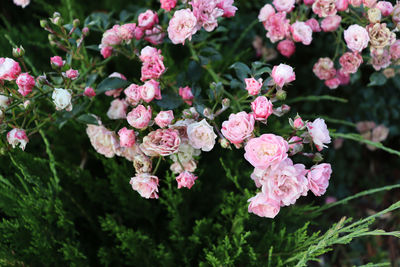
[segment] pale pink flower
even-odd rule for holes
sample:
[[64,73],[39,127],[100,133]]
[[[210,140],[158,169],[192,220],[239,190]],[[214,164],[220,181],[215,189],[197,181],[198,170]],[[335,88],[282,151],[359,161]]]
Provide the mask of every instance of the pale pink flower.
[[55,57],[51,57],[50,60],[51,65],[56,67],[57,68],[62,68],[64,66],[65,62],[60,56],[53,56]]
[[287,40],[280,41],[277,46],[277,50],[284,56],[288,58],[290,58],[295,52],[296,48],[295,44],[292,40],[286,39]]
[[253,115],[249,114],[244,111],[234,114],[230,114],[228,121],[223,121],[221,132],[231,143],[235,144],[239,144],[243,142],[247,138],[251,137],[254,130],[254,125],[255,121]]
[[274,66],[272,71],[271,75],[275,84],[279,87],[282,88],[284,85],[289,83],[295,80],[296,78],[295,73],[293,70],[293,68],[288,65],[284,64],[281,64],[277,66]]
[[347,0],[336,0],[336,7],[337,11],[346,11],[348,9],[349,1]]
[[179,94],[182,98],[188,105],[192,105],[192,101],[194,98],[192,91],[192,89],[188,86],[184,87],[180,87],[179,90]]
[[150,80],[145,82],[144,85],[140,86],[140,91],[141,99],[147,103],[151,102],[154,99],[160,100],[161,99],[160,84],[160,83],[152,79]]
[[127,120],[130,125],[135,128],[140,129],[145,129],[148,125],[151,119],[152,113],[151,107],[149,105],[146,109],[146,107],[142,105],[139,105],[130,112],[127,115]]
[[337,30],[340,24],[342,19],[341,17],[337,15],[332,15],[334,16],[329,16],[323,19],[321,23],[321,27],[324,32],[331,32]]
[[138,192],[141,196],[142,197],[148,199],[158,199],[158,190],[159,180],[157,176],[152,175],[149,173],[139,173],[141,174],[136,174],[136,176],[131,178],[130,183],[132,187],[132,189]]
[[159,21],[157,13],[151,10],[147,10],[146,12],[140,14],[138,18],[138,26],[144,29],[151,29],[154,25],[158,23]]
[[320,32],[321,30],[319,23],[315,18],[310,18],[312,19],[308,19],[305,23],[310,27],[311,27],[312,31],[315,32]]
[[316,0],[305,0],[303,1],[305,5],[311,6],[315,1]]
[[258,18],[260,22],[264,22],[268,21],[268,20],[271,16],[275,14],[275,10],[271,4],[266,4],[260,11]]
[[391,44],[390,51],[391,59],[394,60],[398,60],[400,57],[400,40],[397,40],[392,46]]
[[21,73],[16,80],[16,84],[18,85],[18,92],[24,97],[31,93],[33,88],[35,85],[35,80],[32,76],[27,73]]
[[[109,90],[105,92],[105,95],[109,96],[113,96],[115,98],[119,97],[121,93],[123,90],[123,88],[119,88],[117,89]],[[107,77],[110,78],[117,78],[125,80],[127,80],[127,78],[125,76],[120,73],[116,72],[114,72]]]
[[170,10],[171,12],[171,9],[175,8],[176,4],[177,4],[177,0],[160,0],[161,6],[161,8],[169,12]]
[[140,27],[137,26],[135,29],[134,36],[135,34],[135,39],[138,40],[139,40],[143,37],[144,33],[145,30]]
[[388,1],[380,1],[374,6],[380,10],[382,15],[384,16],[388,16],[392,13],[394,8],[392,4]]
[[274,6],[278,12],[287,12],[287,13],[291,12],[294,8],[295,4],[295,0],[274,0],[273,3]]
[[334,16],[337,12],[336,5],[336,0],[317,0],[313,3],[312,8],[313,12],[319,16],[320,17]]
[[350,5],[354,6],[352,7],[357,7],[361,6],[362,2],[362,0],[348,0]]
[[316,76],[321,80],[328,80],[334,78],[336,74],[336,69],[334,68],[334,64],[332,60],[329,58],[321,58],[314,64],[313,69],[313,71]]
[[124,100],[118,99],[116,99],[112,101],[109,109],[107,112],[108,119],[109,118],[115,120],[121,119],[125,119],[128,105],[126,101]]
[[124,93],[126,96],[126,100],[130,105],[135,106],[140,102],[141,98],[141,86],[139,86],[135,84],[131,84],[131,85],[127,87],[124,91]]
[[101,42],[102,47],[107,46],[114,46],[118,45],[122,43],[122,40],[119,34],[119,25],[114,25],[113,28],[109,29],[103,34]]
[[324,147],[328,147],[324,144],[329,144],[331,141],[330,134],[329,136],[329,131],[325,122],[324,119],[318,118],[311,123],[310,121],[307,125],[307,128],[313,142],[317,148],[318,151],[321,151]]
[[273,105],[272,103],[267,97],[263,96],[259,96],[251,103],[252,115],[253,115],[255,120],[263,121],[268,119],[268,118],[273,112]]
[[351,74],[356,73],[361,64],[362,64],[363,60],[360,54],[351,52],[347,52],[341,56],[339,60],[340,65],[342,66],[343,70],[345,73],[349,73]]
[[193,146],[196,149],[201,149],[201,150],[206,152],[211,151],[215,144],[217,136],[214,132],[213,127],[209,125],[205,119],[201,120],[203,121],[193,123],[187,126],[187,133],[189,140],[189,144]]
[[115,132],[109,130],[103,126],[91,125],[87,125],[86,132],[94,149],[100,154],[101,154],[108,158],[111,158],[115,156],[120,148],[119,144],[118,137]]
[[237,12],[237,7],[233,6],[234,0],[219,0],[219,1],[217,4],[217,8],[222,9],[224,12],[223,17],[231,17],[235,16],[236,10]]
[[296,21],[295,23],[291,25],[290,29],[292,34],[293,40],[297,42],[301,42],[305,45],[310,45],[312,41],[312,34],[313,32],[311,27],[309,26],[304,22],[302,22]]
[[278,214],[280,210],[280,206],[279,201],[276,200],[263,193],[258,193],[257,195],[249,199],[248,202],[250,202],[248,209],[248,213],[253,213],[261,217],[273,218]]
[[121,25],[118,30],[118,33],[122,40],[128,41],[134,38],[135,36],[136,24],[134,23],[126,23],[128,24]]
[[160,128],[164,128],[171,124],[174,118],[173,111],[171,110],[167,110],[169,111],[160,111],[155,118],[155,122]]
[[155,131],[153,131],[143,138],[143,142],[140,146],[140,148],[146,155],[151,157],[156,156],[168,156],[178,152],[179,147],[181,142],[181,140],[177,131],[173,129],[158,129]]
[[148,46],[144,48],[143,48],[141,52],[140,58],[143,63],[142,65],[141,72],[141,80],[143,81],[151,79],[157,79],[161,77],[165,70],[165,67],[163,61],[163,57],[161,54],[161,50],[158,50],[149,46]]
[[96,93],[92,87],[86,87],[83,94],[88,97],[90,98],[96,96]]
[[7,108],[11,102],[11,99],[6,96],[0,94],[0,109],[7,109]]
[[193,174],[193,173],[186,171],[185,171],[181,173],[176,178],[176,180],[178,184],[178,189],[185,187],[189,189],[194,185],[195,181],[198,177]]
[[293,122],[293,127],[296,129],[300,129],[304,127],[305,125],[305,124],[302,118],[298,115],[297,116]]
[[363,0],[363,4],[365,7],[372,8],[376,5],[377,0]]
[[263,80],[261,78],[257,80],[256,80],[253,78],[247,78],[245,79],[246,87],[247,92],[248,90],[249,95],[253,95],[254,96],[259,94],[261,90],[263,83],[262,84]]
[[193,172],[196,170],[197,166],[196,162],[193,159],[187,162],[183,162],[182,165],[177,162],[171,164],[170,169],[173,173],[178,174],[184,172],[184,171]]
[[335,77],[325,81],[325,84],[328,88],[332,89],[336,89],[341,84],[341,80],[339,78]]
[[74,80],[78,78],[79,74],[79,72],[78,71],[73,69],[71,69],[67,70],[64,74],[63,72],[63,76],[72,80]]
[[279,163],[287,158],[287,152],[289,148],[287,141],[280,136],[272,134],[264,134],[260,136],[261,137],[250,139],[245,147],[245,152],[244,156],[246,160],[250,162],[254,167],[261,169],[265,169],[269,167],[275,168]]
[[7,133],[7,140],[10,145],[14,148],[19,145],[19,146],[23,151],[29,141],[25,131],[26,130],[15,128],[13,129]]
[[111,56],[113,51],[113,47],[109,46],[100,46],[100,50],[101,48],[100,52],[104,59],[105,59]]
[[307,175],[308,181],[308,185],[309,189],[313,192],[315,196],[320,196],[324,194],[325,194],[326,190],[329,185],[329,180],[332,172],[331,165],[326,163],[325,163],[313,166]]
[[135,134],[134,130],[130,130],[125,127],[121,129],[118,132],[120,142],[120,146],[123,147],[132,147],[135,143]]
[[386,49],[385,48],[382,52],[384,53],[377,53],[377,51],[376,50],[372,50],[370,54],[371,56],[371,63],[373,67],[376,71],[378,71],[387,67],[391,64],[391,56],[388,50]]
[[197,22],[198,24],[197,29],[200,29],[202,27],[207,31],[209,32],[214,30],[218,25],[217,17],[218,18],[225,14],[224,10],[217,7],[218,2],[215,0],[193,0],[189,3],[192,7],[194,16],[197,18]]
[[17,79],[18,75],[21,73],[21,69],[18,62],[17,62],[10,58],[5,58],[1,57],[0,60],[0,82],[1,80],[5,80],[9,81]]
[[169,23],[168,30],[168,35],[171,40],[173,44],[180,44],[178,43],[184,44],[186,39],[190,41],[192,37],[197,31],[197,20],[196,18],[190,9],[183,9],[175,12],[172,18]]
[[344,31],[344,38],[349,49],[354,52],[360,52],[368,46],[368,43],[370,39],[368,33],[366,29],[356,24],[349,26],[347,30]]
[[264,24],[265,29],[267,30],[267,34],[266,35],[270,40],[273,43],[284,39],[290,35],[290,20],[286,18],[286,13],[284,12],[278,12],[278,13],[271,15],[268,19]]
[[30,4],[30,0],[13,0],[14,4],[18,6],[22,6],[20,7],[24,8]]
[[339,80],[340,81],[340,85],[346,85],[350,83],[350,74],[349,74],[345,72],[344,71],[342,67],[341,69],[340,69],[336,72],[336,76]]
[[158,45],[162,44],[165,37],[165,33],[160,25],[155,25],[154,27],[145,31],[145,34],[144,39],[154,45]]
[[61,110],[65,109],[67,111],[72,111],[72,105],[71,100],[72,102],[72,96],[70,92],[70,90],[59,88],[55,88],[53,92],[52,97],[54,103],[56,107],[56,110]]

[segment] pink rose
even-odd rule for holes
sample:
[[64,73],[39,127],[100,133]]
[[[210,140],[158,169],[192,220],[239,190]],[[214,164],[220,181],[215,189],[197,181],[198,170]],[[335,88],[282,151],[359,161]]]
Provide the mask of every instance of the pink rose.
[[363,60],[360,54],[357,53],[347,52],[341,56],[339,60],[339,62],[342,67],[344,72],[352,74],[357,72],[358,69],[363,61]]
[[154,27],[150,29],[145,31],[145,35],[144,39],[154,45],[157,45],[162,44],[165,36],[165,34],[163,31],[163,30],[160,25],[155,25]]
[[107,113],[108,118],[115,120],[121,119],[125,119],[128,105],[126,101],[124,100],[116,99],[112,101],[109,109]]
[[[105,92],[105,95],[109,96],[113,96],[114,98],[119,97],[119,96],[123,90],[123,88],[119,88],[117,89],[109,90]],[[125,80],[127,80],[127,78],[123,75],[117,72],[114,72],[107,77],[110,78],[117,78]]]
[[350,83],[350,75],[342,70],[344,69],[342,68],[338,70],[336,74],[336,78],[338,78],[340,82],[340,85],[346,85]]
[[274,66],[272,72],[272,74],[271,75],[275,84],[279,87],[282,88],[284,85],[289,83],[295,80],[296,78],[293,68],[285,64],[281,64],[277,66]]
[[273,105],[272,103],[267,97],[263,96],[259,96],[251,103],[251,107],[253,114],[255,120],[264,121],[262,120],[267,120],[269,116],[273,113]]
[[148,199],[158,199],[158,189],[159,181],[157,177],[152,175],[148,173],[139,173],[141,174],[136,174],[136,176],[131,178],[130,183],[132,187],[132,189],[138,192],[141,196],[142,197]]
[[63,67],[65,63],[61,57],[59,56],[53,56],[55,57],[51,57],[50,60],[51,65],[55,67],[56,68],[61,68]]
[[23,151],[29,141],[25,131],[26,130],[15,128],[13,129],[7,133],[7,140],[10,145],[14,148],[19,145],[19,146]]
[[64,77],[66,77],[72,80],[74,80],[79,76],[79,72],[78,71],[73,69],[70,69],[66,71],[65,74],[63,72]]
[[150,29],[156,24],[159,22],[158,16],[155,12],[151,10],[147,10],[146,12],[140,14],[138,18],[138,26],[144,29]]
[[127,120],[130,125],[135,128],[140,129],[145,129],[148,125],[151,119],[152,113],[151,107],[149,105],[147,108],[142,105],[139,105],[130,112],[127,115]]
[[323,19],[321,23],[321,27],[324,32],[331,32],[337,30],[341,22],[341,17],[337,15],[333,15],[335,16],[329,16]]
[[304,22],[301,22],[297,21],[293,24],[292,24],[290,29],[292,34],[293,40],[297,42],[301,42],[305,45],[310,45],[312,41],[312,34],[313,32],[311,27],[309,26]]
[[113,51],[113,47],[109,46],[102,46],[100,47],[101,51],[100,52],[104,59],[105,59],[111,56]]
[[334,16],[337,12],[336,5],[336,0],[317,0],[313,3],[312,8],[313,12],[319,16],[320,17]]
[[280,136],[272,134],[264,134],[260,136],[261,137],[250,139],[245,147],[245,152],[244,156],[246,160],[250,162],[254,167],[261,169],[265,169],[269,167],[276,167],[279,163],[287,158],[287,152],[289,148],[288,143]]
[[197,31],[197,20],[196,18],[190,9],[183,9],[175,12],[172,18],[169,23],[168,30],[168,35],[171,40],[173,44],[180,44],[178,43],[184,44],[186,39],[190,41],[192,37]]
[[122,40],[119,34],[119,25],[114,25],[113,28],[109,29],[103,34],[101,42],[102,47],[107,46],[114,46],[118,45],[122,43]]
[[289,36],[290,32],[290,23],[289,19],[286,18],[286,13],[284,12],[278,12],[278,13],[271,15],[268,19],[264,24],[264,26],[267,31],[267,36],[273,44],[274,43],[284,39]]
[[178,152],[179,147],[181,142],[181,140],[179,136],[178,131],[171,129],[158,129],[155,131],[153,131],[143,138],[143,142],[140,146],[140,148],[146,155],[150,157],[159,156],[168,156]]
[[307,128],[313,142],[317,148],[318,151],[321,151],[324,147],[328,147],[327,146],[323,144],[329,144],[331,141],[330,134],[329,136],[329,131],[325,122],[324,119],[317,118],[311,123],[310,121],[307,125]]
[[30,4],[30,0],[13,0],[14,4],[18,6],[22,6],[20,7],[24,8]]
[[273,218],[279,213],[280,209],[279,201],[276,200],[263,193],[258,193],[257,195],[249,199],[248,202],[250,202],[248,209],[248,213],[253,213],[261,217]]
[[181,173],[176,178],[176,180],[178,184],[178,189],[185,187],[189,189],[194,185],[195,181],[198,177],[193,174],[193,173],[186,171],[185,171]]
[[135,29],[134,36],[135,34],[135,39],[138,40],[139,40],[143,37],[144,33],[144,29],[140,28],[141,27],[136,27]]
[[387,67],[391,64],[391,56],[388,50],[384,49],[386,50],[383,50],[383,53],[378,53],[377,50],[374,50],[370,53],[371,57],[371,63],[373,67],[376,71],[378,71]]
[[293,41],[286,39],[287,40],[280,41],[277,46],[277,50],[284,56],[288,58],[289,58],[294,54],[296,49],[295,44]]
[[151,102],[154,99],[160,100],[161,98],[160,86],[159,82],[156,81],[152,79],[153,80],[146,81],[140,88],[141,99],[142,99],[147,103]]
[[293,122],[293,127],[296,129],[302,129],[305,125],[304,121],[302,119],[298,114],[297,116]]
[[368,43],[370,39],[368,33],[366,29],[356,24],[349,26],[347,30],[344,31],[344,38],[349,49],[354,52],[360,52],[368,46]]
[[120,146],[123,147],[132,147],[135,143],[135,134],[134,130],[129,130],[125,127],[118,131],[118,133],[120,140]]
[[230,114],[229,120],[222,123],[222,127],[221,132],[231,143],[236,144],[240,144],[246,139],[252,136],[255,121],[253,116],[250,114],[248,114],[244,111],[234,114]]
[[268,20],[271,16],[275,14],[275,10],[272,5],[268,4],[266,4],[260,11],[258,18],[260,22],[264,22],[268,21]]
[[363,4],[365,7],[372,8],[376,5],[377,0],[363,0]]
[[21,73],[16,80],[16,84],[18,85],[18,92],[24,97],[31,93],[33,88],[35,85],[35,80],[32,76],[27,73]]
[[171,9],[175,8],[176,4],[177,4],[177,0],[160,0],[161,6],[161,8],[169,12],[170,10],[171,12]]
[[83,94],[88,97],[90,98],[96,96],[96,93],[92,87],[86,87]]
[[120,149],[117,135],[112,131],[109,130],[103,126],[91,125],[87,125],[86,131],[91,143],[94,148],[98,153],[103,155],[108,158],[112,158],[117,154],[119,149]]
[[192,91],[193,90],[189,87],[188,86],[184,87],[180,87],[179,90],[179,94],[182,98],[188,105],[192,105],[192,101],[194,98]]
[[390,51],[391,59],[394,60],[398,60],[400,57],[400,40],[396,40],[396,42],[392,45],[390,47]]
[[348,0],[350,5],[354,6],[352,7],[357,7],[361,6],[362,2],[362,0]]
[[17,79],[18,75],[21,73],[21,69],[18,62],[17,62],[10,58],[2,58],[1,56],[0,61],[0,82],[1,80],[5,80],[9,81]]
[[295,0],[274,0],[273,3],[274,6],[278,12],[287,12],[287,13],[291,12],[294,8],[295,4]]
[[215,144],[215,140],[217,136],[214,132],[213,127],[209,125],[205,119],[201,120],[203,121],[193,123],[187,126],[187,133],[189,140],[189,144],[193,146],[196,149],[201,149],[201,150],[206,152],[211,151]]
[[134,23],[130,23],[122,25],[121,25],[118,30],[118,34],[123,40],[128,41],[134,38],[135,36],[136,24]]
[[384,16],[388,16],[392,13],[394,8],[392,4],[388,1],[380,1],[374,6],[380,10],[382,15]]
[[218,17],[224,16],[225,11],[217,7],[218,2],[216,1],[218,0],[192,0],[192,1],[188,3],[192,6],[194,15],[197,19],[198,26],[197,27],[199,30],[202,26],[206,31],[210,32],[214,30],[218,25],[218,20],[217,22]]
[[303,1],[305,5],[311,6],[315,1],[316,0],[305,0]]
[[253,95],[254,96],[259,94],[263,84],[262,82],[263,82],[261,78],[257,80],[256,80],[253,78],[247,78],[245,79],[246,87],[247,92],[248,90],[249,95]]
[[332,60],[329,58],[320,58],[317,63],[314,64],[313,69],[314,74],[321,80],[328,80],[334,78],[336,74],[336,69],[334,68],[334,64]]
[[329,180],[332,172],[331,165],[326,163],[325,163],[313,166],[307,175],[308,181],[308,185],[309,189],[313,192],[315,196],[320,196],[324,194],[325,194],[326,190],[329,185]]
[[337,11],[346,11],[348,8],[349,3],[348,0],[336,0],[336,7]]
[[325,85],[329,88],[331,89],[335,89],[338,88],[338,87],[341,83],[340,79],[336,77],[333,78],[325,81]]
[[217,4],[217,8],[222,9],[224,12],[223,17],[231,17],[235,16],[236,10],[237,12],[237,7],[233,6],[234,0],[219,0],[219,3]]
[[135,106],[140,102],[141,98],[141,86],[136,85],[136,84],[133,83],[127,87],[124,91],[124,93],[126,96],[126,100],[130,105]]
[[169,111],[160,111],[155,118],[155,122],[160,128],[164,128],[171,124],[174,118],[173,111],[171,110],[167,110]]
[[310,27],[311,27],[312,31],[315,32],[320,32],[321,30],[319,23],[315,18],[310,18],[312,19],[308,19],[305,23]]
[[163,61],[163,56],[161,55],[161,51],[151,47],[147,46],[148,47],[143,48],[141,52],[140,58],[143,63],[141,70],[141,80],[143,81],[151,79],[157,79],[161,77],[165,70],[165,67]]

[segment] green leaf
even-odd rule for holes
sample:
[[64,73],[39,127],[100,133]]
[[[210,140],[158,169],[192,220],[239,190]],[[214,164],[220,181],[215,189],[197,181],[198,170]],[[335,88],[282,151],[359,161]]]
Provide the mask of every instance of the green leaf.
[[175,109],[182,105],[183,103],[183,101],[181,97],[175,94],[171,93],[164,93],[166,94],[162,94],[162,99],[158,101],[156,101],[156,104],[160,107],[164,109]]
[[100,94],[110,90],[118,89],[119,88],[123,88],[129,85],[130,84],[128,81],[115,77],[110,77],[112,78],[107,78],[100,83],[97,88],[96,91],[97,94]]
[[387,80],[387,79],[383,74],[379,72],[374,72],[370,77],[370,84],[369,82],[368,86],[380,86],[385,84]]
[[98,121],[96,117],[94,115],[90,114],[84,114],[80,115],[77,119],[77,121],[78,121],[84,124],[91,124],[98,125]]
[[245,64],[241,62],[237,62],[230,66],[230,68],[235,70],[236,74],[240,81],[244,81],[245,78],[251,76],[251,71],[249,67]]

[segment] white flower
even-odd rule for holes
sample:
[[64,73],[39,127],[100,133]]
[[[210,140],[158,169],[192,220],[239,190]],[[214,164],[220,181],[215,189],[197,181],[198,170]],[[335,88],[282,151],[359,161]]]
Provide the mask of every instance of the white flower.
[[66,109],[64,110],[71,111],[72,109],[72,104],[71,102],[72,96],[69,90],[64,89],[60,88],[55,88],[53,92],[52,97],[53,101],[56,106],[56,110],[61,110]]
[[205,119],[202,120],[202,121],[190,124],[187,128],[187,132],[189,140],[189,144],[193,146],[196,149],[200,149],[207,152],[212,150],[215,144],[215,140],[217,136],[214,132],[213,127],[209,125]]

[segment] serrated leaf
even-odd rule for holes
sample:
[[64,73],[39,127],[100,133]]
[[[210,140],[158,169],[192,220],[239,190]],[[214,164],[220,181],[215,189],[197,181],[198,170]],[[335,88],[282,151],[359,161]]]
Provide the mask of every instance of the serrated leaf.
[[103,93],[107,91],[116,89],[121,88],[127,87],[130,83],[128,81],[115,77],[109,77],[111,78],[107,78],[100,83],[96,89],[96,93],[99,94]]

